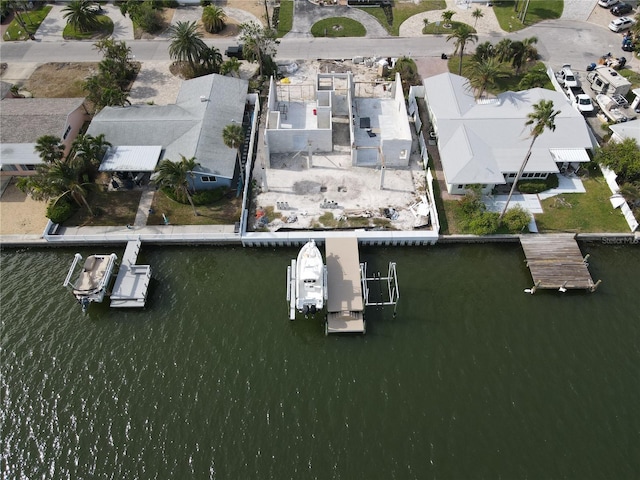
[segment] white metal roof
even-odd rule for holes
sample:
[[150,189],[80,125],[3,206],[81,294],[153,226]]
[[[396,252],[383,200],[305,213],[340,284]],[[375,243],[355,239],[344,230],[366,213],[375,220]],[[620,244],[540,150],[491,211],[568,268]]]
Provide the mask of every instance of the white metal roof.
[[145,172],[154,171],[159,160],[162,149],[162,146],[118,146],[109,148],[99,168],[100,172]]
[[0,165],[36,165],[43,162],[37,152],[34,151],[35,143],[0,143]]

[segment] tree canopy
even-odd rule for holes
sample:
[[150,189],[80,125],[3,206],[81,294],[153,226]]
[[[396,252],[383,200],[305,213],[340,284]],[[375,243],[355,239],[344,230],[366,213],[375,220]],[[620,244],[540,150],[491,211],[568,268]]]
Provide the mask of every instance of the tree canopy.
[[611,169],[618,175],[618,179],[621,183],[628,182],[635,182],[640,181],[640,149],[635,139],[631,138],[627,138],[621,142],[610,141],[599,148],[596,153],[595,157],[595,161]]

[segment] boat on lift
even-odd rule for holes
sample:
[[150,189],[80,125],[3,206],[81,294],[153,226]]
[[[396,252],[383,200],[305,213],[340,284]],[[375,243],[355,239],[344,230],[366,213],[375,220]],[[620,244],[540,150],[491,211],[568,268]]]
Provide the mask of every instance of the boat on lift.
[[77,265],[83,260],[82,254],[76,253],[73,261],[63,285],[65,287],[70,287],[72,292],[82,307],[82,310],[84,314],[91,302],[102,302],[107,291],[117,260],[116,254],[98,254],[88,256],[84,262],[83,266],[76,278],[75,283],[71,280],[75,273]]
[[310,240],[301,249],[296,260],[295,271],[295,305],[297,310],[304,314],[315,313],[323,309],[326,297],[326,269],[320,252],[314,240]]

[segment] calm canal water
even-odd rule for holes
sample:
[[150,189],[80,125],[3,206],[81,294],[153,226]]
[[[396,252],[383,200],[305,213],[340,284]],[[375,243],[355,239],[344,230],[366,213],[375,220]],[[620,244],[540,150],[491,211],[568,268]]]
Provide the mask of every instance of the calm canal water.
[[153,265],[155,276],[146,311],[122,311],[92,304],[86,317],[61,285],[75,250],[6,250],[2,252],[1,401],[2,474],[4,478],[215,479],[636,479],[640,477],[640,316],[638,312],[640,247],[582,244],[583,253],[591,253],[591,273],[604,281],[596,294],[540,292],[532,296],[522,292],[532,283],[519,245],[449,246],[363,249],[361,258],[370,262],[370,271],[385,271],[388,260],[397,261],[401,295],[397,319],[388,311],[369,310],[367,336],[325,336],[319,319],[287,320],[285,268],[297,252],[293,249],[174,248],[144,247],[139,262]]

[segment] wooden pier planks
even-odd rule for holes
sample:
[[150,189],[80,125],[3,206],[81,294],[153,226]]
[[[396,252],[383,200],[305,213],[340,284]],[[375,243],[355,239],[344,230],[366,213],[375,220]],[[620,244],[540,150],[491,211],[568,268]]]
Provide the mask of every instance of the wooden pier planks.
[[584,289],[593,290],[595,286],[583,256],[573,234],[538,234],[520,236],[520,241],[536,288],[547,289]]

